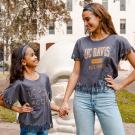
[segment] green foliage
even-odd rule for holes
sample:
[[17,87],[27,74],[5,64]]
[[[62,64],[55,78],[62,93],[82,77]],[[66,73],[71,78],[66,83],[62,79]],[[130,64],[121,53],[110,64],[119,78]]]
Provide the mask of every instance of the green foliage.
[[122,117],[123,121],[127,123],[135,123],[135,94],[129,93],[129,92],[125,90],[122,90],[118,92],[117,95],[118,104]]
[[[50,22],[56,22],[54,21],[61,22],[66,22],[70,19],[70,15],[66,8],[65,3],[61,0],[0,0],[0,45],[3,44],[6,48],[5,52],[6,60],[8,59],[9,55],[14,47],[18,45],[18,43],[30,43],[36,40],[36,35],[40,36],[45,35],[45,33],[49,26]],[[39,57],[39,51],[40,50],[36,51],[36,52]]]
[[8,109],[6,109],[2,107],[0,107],[0,119],[5,120],[3,121],[14,122],[16,121],[16,113]]
[[53,22],[58,21],[65,21],[69,20],[70,16],[68,11],[66,9],[65,5],[62,0],[1,0],[0,3],[1,9],[0,16],[1,14],[0,21],[0,28],[1,32],[2,32],[0,36],[3,42],[7,44],[14,42],[31,41],[32,41],[35,39],[37,34],[41,35],[45,34],[46,31],[48,27],[48,24],[53,21]]
[[2,70],[0,73],[0,78],[8,78],[9,74],[9,72],[5,71],[4,74]]

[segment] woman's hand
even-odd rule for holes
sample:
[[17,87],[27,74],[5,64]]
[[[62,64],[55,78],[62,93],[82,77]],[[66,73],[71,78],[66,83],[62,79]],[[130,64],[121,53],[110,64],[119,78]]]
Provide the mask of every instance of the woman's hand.
[[13,105],[12,110],[16,112],[21,113],[32,112],[34,110],[30,107],[29,103],[25,103],[24,105],[20,107],[16,106]]
[[60,109],[59,110],[59,116],[62,117],[66,115],[68,115],[68,114],[70,110],[69,106],[67,102],[63,102],[63,103]]
[[116,83],[112,77],[113,76],[107,75],[108,76],[104,79],[108,82],[108,85],[107,86],[112,88],[117,91],[118,90],[119,90],[123,87],[119,84],[121,83]]

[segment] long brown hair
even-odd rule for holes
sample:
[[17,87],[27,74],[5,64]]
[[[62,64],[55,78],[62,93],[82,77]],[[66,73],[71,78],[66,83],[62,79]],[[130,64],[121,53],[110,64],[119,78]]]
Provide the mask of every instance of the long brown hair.
[[89,11],[93,13],[93,14],[101,19],[100,26],[100,27],[105,33],[110,34],[117,34],[116,29],[115,31],[114,25],[112,21],[112,19],[110,15],[106,9],[105,10],[104,6],[98,3],[90,3],[88,4],[84,7],[83,12],[85,11]]
[[10,83],[12,83],[17,80],[23,80],[24,78],[23,71],[24,73],[24,68],[22,64],[22,59],[24,58],[26,49],[28,46],[29,45],[20,45],[20,46],[14,49],[11,56],[11,62],[10,75],[10,79],[9,77]]

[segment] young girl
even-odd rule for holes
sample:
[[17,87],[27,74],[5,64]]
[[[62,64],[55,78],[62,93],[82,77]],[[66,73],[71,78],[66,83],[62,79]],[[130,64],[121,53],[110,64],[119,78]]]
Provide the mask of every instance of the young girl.
[[[11,60],[10,79],[10,85],[5,91],[3,97],[3,102],[0,102],[0,104],[19,113],[20,133],[20,135],[48,135],[48,129],[52,127],[52,123],[51,110],[52,109],[56,111],[59,111],[59,107],[54,104],[50,104],[51,96],[51,89],[49,79],[47,75],[36,72],[35,69],[38,64],[38,60],[32,48],[31,48],[27,45],[26,45],[15,49],[12,54]],[[21,107],[15,106],[14,104],[18,99],[19,103],[20,101]]]
[[[89,35],[85,37],[78,39],[76,43],[74,48],[72,57],[75,62],[73,71],[71,75],[63,101],[63,104],[60,110],[60,116],[65,115],[68,111],[69,108],[68,103],[69,99],[75,88],[75,93],[74,97],[73,106],[75,119],[77,132],[77,135],[94,135],[94,130],[95,114],[97,114],[103,130],[104,135],[125,135],[121,117],[119,112],[118,107],[116,102],[115,91],[119,90],[125,87],[132,82],[135,81],[135,59],[134,61],[135,55],[133,49],[129,43],[124,37],[117,35],[110,15],[102,5],[97,3],[91,3],[84,7],[82,14],[82,17],[85,25],[89,33]],[[128,59],[134,69],[133,72],[119,83],[117,83],[113,80],[118,76],[118,67],[119,61],[124,58]]]

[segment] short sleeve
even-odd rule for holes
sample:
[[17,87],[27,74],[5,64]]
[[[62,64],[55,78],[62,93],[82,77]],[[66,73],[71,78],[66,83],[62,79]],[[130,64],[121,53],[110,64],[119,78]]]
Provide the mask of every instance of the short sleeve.
[[73,50],[73,52],[71,58],[75,60],[80,60],[80,55],[79,46],[79,42],[77,41]]
[[50,81],[48,76],[47,78],[47,81],[46,88],[49,99],[51,102],[52,97],[52,93]]
[[9,85],[9,87],[5,89],[3,96],[3,100],[4,104],[7,108],[11,108],[13,105],[18,99],[19,92],[20,86],[20,85],[19,81],[17,81]]
[[128,53],[132,50],[134,51],[134,49],[131,45],[126,38],[122,37],[121,38],[119,41],[119,59],[127,59],[127,57],[126,57]]

